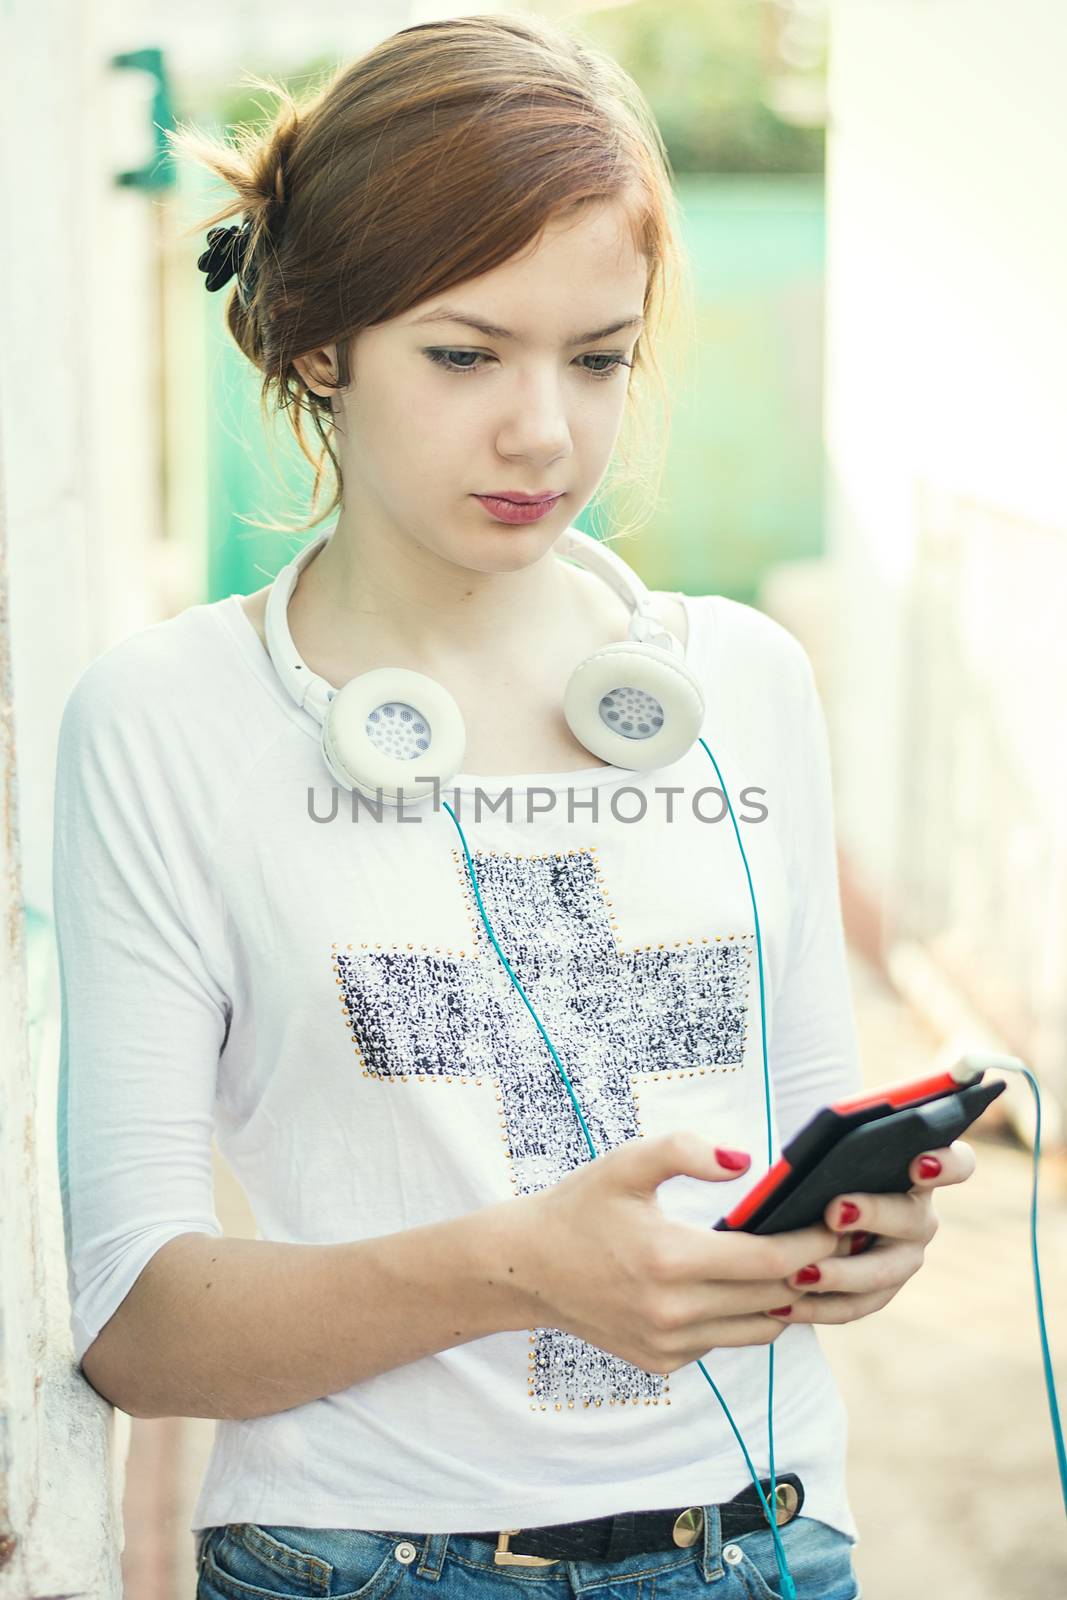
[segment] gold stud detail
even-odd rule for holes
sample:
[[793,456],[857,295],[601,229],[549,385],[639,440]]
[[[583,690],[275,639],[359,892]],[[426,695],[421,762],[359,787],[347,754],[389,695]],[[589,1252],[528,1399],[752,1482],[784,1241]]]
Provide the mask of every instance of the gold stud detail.
[[700,1536],[704,1527],[704,1515],[702,1507],[689,1507],[678,1516],[673,1526],[672,1535],[674,1544],[681,1548],[690,1548]]

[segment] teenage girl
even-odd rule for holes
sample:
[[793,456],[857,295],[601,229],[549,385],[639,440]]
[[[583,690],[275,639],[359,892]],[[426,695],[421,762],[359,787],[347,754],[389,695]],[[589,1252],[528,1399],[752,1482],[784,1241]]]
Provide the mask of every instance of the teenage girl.
[[[856,1527],[845,1489],[846,1416],[814,1327],[876,1313],[918,1269],[936,1226],[929,1190],[970,1176],[974,1152],[960,1142],[916,1161],[909,1195],[841,1195],[817,1225],[773,1238],[712,1230],[819,1105],[861,1087],[840,917],[826,728],[807,655],[788,632],[755,609],[716,595],[647,594],[629,564],[597,558],[573,523],[601,485],[648,368],[679,245],[668,166],[640,92],[613,61],[543,20],[510,15],[451,18],[391,36],[233,148],[183,132],[177,142],[234,185],[245,225],[214,234],[200,262],[209,290],[229,285],[228,327],[306,444],[309,422],[337,476],[336,523],[258,593],[191,607],[110,649],[83,673],[63,713],[56,797],[56,913],[63,985],[60,1156],[76,1361],[96,1391],[134,1416],[216,1418],[216,1438],[194,1516],[200,1600],[306,1596],[470,1600],[507,1593],[696,1596],[852,1600]],[[256,1239],[224,1238],[212,1193],[212,1132],[253,1205]],[[362,805],[403,762],[417,778],[421,761],[443,784],[411,804]]]

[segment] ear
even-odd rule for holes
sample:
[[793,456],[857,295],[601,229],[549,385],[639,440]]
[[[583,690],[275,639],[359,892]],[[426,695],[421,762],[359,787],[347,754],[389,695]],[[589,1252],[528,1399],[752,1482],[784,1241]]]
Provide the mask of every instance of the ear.
[[309,390],[325,398],[336,393],[338,380],[337,344],[329,344],[317,348],[293,359],[293,364]]

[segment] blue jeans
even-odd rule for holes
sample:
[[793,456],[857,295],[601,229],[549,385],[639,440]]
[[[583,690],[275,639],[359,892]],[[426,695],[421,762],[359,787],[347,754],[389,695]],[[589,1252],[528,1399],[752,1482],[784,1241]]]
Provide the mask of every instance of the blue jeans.
[[[525,1600],[563,1600],[588,1592],[588,1600],[744,1600],[780,1600],[779,1574],[769,1527],[722,1541],[718,1506],[704,1507],[704,1532],[691,1547],[631,1555],[616,1561],[561,1561],[546,1567],[495,1566],[493,1545],[461,1535],[233,1524],[215,1527],[198,1534],[198,1600],[417,1600]],[[799,1600],[856,1600],[862,1594],[851,1562],[852,1541],[845,1533],[801,1514],[778,1529]]]

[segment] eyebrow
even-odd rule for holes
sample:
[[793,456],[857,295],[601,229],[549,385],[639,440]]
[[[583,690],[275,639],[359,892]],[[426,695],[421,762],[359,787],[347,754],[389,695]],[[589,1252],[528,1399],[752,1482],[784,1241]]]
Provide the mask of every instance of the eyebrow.
[[[468,326],[490,338],[506,340],[516,339],[516,335],[509,330],[487,322],[451,307],[440,307],[412,321],[413,326],[440,321],[450,321]],[[570,344],[580,344],[593,341],[630,327],[643,326],[645,318],[637,315],[621,319],[606,326],[577,335],[566,342]]]

